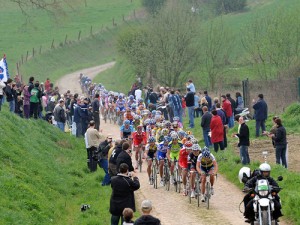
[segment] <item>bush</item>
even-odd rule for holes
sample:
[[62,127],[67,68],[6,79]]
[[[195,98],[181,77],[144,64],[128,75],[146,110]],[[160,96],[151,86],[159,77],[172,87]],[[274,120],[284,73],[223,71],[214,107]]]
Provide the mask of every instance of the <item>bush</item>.
[[164,4],[166,0],[143,0],[142,3],[142,4],[150,14],[154,15],[155,14],[159,11]]

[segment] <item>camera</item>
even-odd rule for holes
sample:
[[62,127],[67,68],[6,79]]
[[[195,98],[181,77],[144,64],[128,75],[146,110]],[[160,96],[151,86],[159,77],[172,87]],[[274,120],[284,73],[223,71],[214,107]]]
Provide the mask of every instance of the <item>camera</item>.
[[83,204],[81,207],[81,212],[86,211],[88,209],[90,209],[90,205],[86,204]]

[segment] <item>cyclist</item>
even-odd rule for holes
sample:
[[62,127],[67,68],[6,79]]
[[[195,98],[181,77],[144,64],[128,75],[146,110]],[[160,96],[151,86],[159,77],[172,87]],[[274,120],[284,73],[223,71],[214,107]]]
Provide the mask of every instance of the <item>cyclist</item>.
[[133,124],[134,115],[135,115],[131,110],[129,107],[125,110],[127,111],[124,113],[124,120],[129,120],[131,125],[132,124]]
[[136,131],[138,125],[140,125],[140,123],[141,117],[139,115],[135,114],[134,116],[134,120],[133,125]]
[[130,94],[129,99],[127,103],[127,107],[131,108],[133,103],[134,104],[135,104],[135,100],[133,95],[131,95]]
[[132,136],[133,138],[134,149],[135,153],[136,165],[135,169],[139,168],[138,167],[138,159],[140,151],[143,151],[147,142],[146,135],[147,134],[143,131],[143,127],[142,125],[138,125],[137,127],[137,131],[133,132]]
[[130,126],[130,122],[129,120],[125,120],[123,124],[120,128],[120,135],[121,139],[128,139],[129,144],[131,147],[132,133],[134,132],[134,128],[131,124]]
[[168,136],[165,136],[163,139],[163,141],[159,143],[158,148],[157,154],[157,158],[159,161],[159,173],[161,178],[160,185],[163,186],[164,186],[163,174],[163,170],[164,160],[169,149],[169,142],[170,140]]
[[158,148],[158,146],[155,142],[155,138],[153,136],[148,139],[148,144],[146,145],[145,152],[145,156],[147,159],[148,164],[147,171],[149,179],[149,184],[151,184],[153,179],[154,178],[149,176],[151,176],[151,171],[152,161],[155,160],[156,156],[156,152]]
[[[179,138],[176,132],[175,132],[171,134],[170,133],[172,141],[169,144],[169,148],[167,153],[167,157],[168,159],[171,163],[170,169],[171,175],[171,184],[174,184],[174,172],[175,160],[178,160],[179,158],[179,153],[182,147],[183,146],[181,142],[178,141]],[[181,172],[180,170],[179,173]]]
[[206,174],[210,174],[211,192],[212,196],[214,193],[213,184],[214,186],[214,175],[217,173],[218,169],[218,165],[215,158],[213,154],[211,154],[209,148],[208,148],[205,146],[202,151],[197,160],[197,164],[196,167],[199,174],[200,175],[201,173],[201,193],[202,191],[201,200],[203,202],[205,202],[205,194],[204,196],[205,190],[206,178]]
[[126,103],[126,102],[123,98],[121,94],[120,96],[119,94],[118,99],[116,102],[116,108],[117,114],[119,117],[120,113],[121,112],[125,111]]
[[183,195],[186,196],[187,194],[186,185],[187,181],[187,177],[188,161],[188,157],[190,152],[191,152],[193,144],[189,141],[187,141],[186,143],[185,141],[184,147],[180,150],[179,157],[179,165],[181,169],[182,173],[182,180],[184,188]]
[[197,171],[196,168],[197,160],[199,155],[201,151],[201,149],[199,145],[197,144],[193,144],[192,147],[192,152],[189,153],[188,160],[188,171],[190,172],[190,176],[191,192],[191,197],[194,198],[195,196],[195,180]]
[[181,130],[178,131],[179,140],[183,143],[181,144],[185,144],[186,138],[187,135],[186,135],[185,131]]

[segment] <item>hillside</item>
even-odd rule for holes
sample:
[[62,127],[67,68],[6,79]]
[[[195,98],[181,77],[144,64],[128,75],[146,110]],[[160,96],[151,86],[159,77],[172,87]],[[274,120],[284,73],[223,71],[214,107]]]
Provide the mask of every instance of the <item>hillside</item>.
[[[6,108],[0,112],[0,131],[1,135],[0,156],[0,195],[1,201],[0,208],[1,212],[0,217],[0,224],[59,224],[63,225],[68,224],[100,224],[107,225],[109,216],[108,209],[108,200],[103,200],[110,196],[110,187],[100,187],[100,181],[103,177],[102,171],[98,170],[94,174],[89,173],[86,164],[86,151],[83,139],[77,139],[70,135],[63,133],[56,128],[41,120],[24,120],[8,112]],[[80,210],[82,204],[90,204],[91,208],[83,214]]]

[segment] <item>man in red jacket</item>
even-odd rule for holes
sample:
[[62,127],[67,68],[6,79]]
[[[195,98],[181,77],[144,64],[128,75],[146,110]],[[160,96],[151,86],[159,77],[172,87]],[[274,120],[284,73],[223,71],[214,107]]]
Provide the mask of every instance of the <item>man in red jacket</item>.
[[224,150],[224,141],[223,143],[224,137],[224,131],[222,121],[220,116],[218,115],[216,110],[212,110],[212,116],[210,124],[211,134],[211,142],[213,143],[215,152],[218,152],[219,148],[219,145],[221,150]]
[[227,99],[225,95],[223,95],[221,96],[222,104],[222,108],[225,112],[226,116],[226,125],[228,125],[230,117],[233,115],[231,104],[229,100]]

